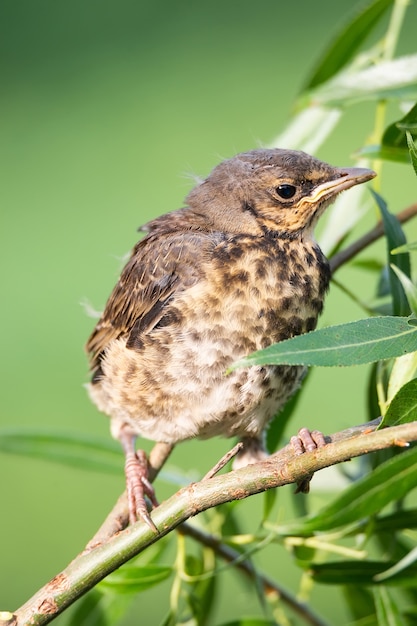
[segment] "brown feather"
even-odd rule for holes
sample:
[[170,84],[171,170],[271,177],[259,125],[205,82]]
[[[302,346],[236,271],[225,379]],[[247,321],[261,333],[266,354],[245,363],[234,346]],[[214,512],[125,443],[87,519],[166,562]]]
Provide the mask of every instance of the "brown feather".
[[[168,232],[166,223],[162,222],[160,228],[156,220],[151,225],[151,232],[136,245],[107,303],[103,314],[86,344],[86,349],[90,356],[90,367],[93,372],[100,366],[101,357],[107,346],[111,341],[127,335],[130,347],[134,346],[138,335],[149,332],[158,324],[164,314],[172,296],[191,286],[201,279],[201,268],[202,260],[215,246],[221,237],[218,233],[188,232]],[[169,219],[173,213],[165,217]]]

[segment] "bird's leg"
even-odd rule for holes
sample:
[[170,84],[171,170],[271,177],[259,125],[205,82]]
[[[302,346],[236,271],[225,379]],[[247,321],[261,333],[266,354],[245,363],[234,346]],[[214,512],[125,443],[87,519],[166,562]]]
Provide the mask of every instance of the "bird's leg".
[[[310,452],[320,448],[326,445],[325,438],[321,431],[316,430],[311,431],[306,428],[301,428],[297,436],[291,437],[290,444],[293,449],[295,455],[298,456],[306,452]],[[297,483],[296,493],[308,493],[312,476],[312,475]]]
[[241,442],[242,446],[238,452],[233,462],[233,470],[239,469],[251,464],[254,464],[266,459],[268,457],[268,453],[266,450],[264,441],[264,437],[263,435],[259,437],[242,437]]
[[149,498],[153,506],[158,506],[154,490],[148,478],[148,464],[145,452],[141,450],[135,451],[135,444],[136,436],[132,431],[129,426],[123,424],[118,434],[125,456],[125,472],[129,510],[129,520],[131,524],[135,523],[138,519],[142,519],[154,532],[158,531],[148,512],[145,499],[145,495]]

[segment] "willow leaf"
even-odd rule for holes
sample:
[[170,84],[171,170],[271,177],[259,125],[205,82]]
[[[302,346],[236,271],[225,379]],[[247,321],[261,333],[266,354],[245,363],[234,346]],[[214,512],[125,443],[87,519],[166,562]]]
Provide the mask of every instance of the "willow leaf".
[[245,366],[273,364],[320,366],[349,366],[369,363],[406,354],[417,350],[417,334],[416,319],[396,316],[385,316],[365,319],[317,330],[274,344],[263,350],[255,352],[248,356],[234,363],[230,370]]

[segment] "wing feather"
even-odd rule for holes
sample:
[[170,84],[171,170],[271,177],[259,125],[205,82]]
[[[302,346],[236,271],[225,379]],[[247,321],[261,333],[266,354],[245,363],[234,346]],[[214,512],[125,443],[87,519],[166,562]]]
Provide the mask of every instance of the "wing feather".
[[90,356],[90,366],[93,371],[99,370],[102,354],[110,342],[123,336],[128,336],[128,347],[134,348],[137,340],[140,335],[151,331],[164,315],[169,304],[178,292],[182,292],[203,278],[202,265],[207,257],[207,253],[215,247],[218,242],[218,237],[215,233],[193,232],[155,232],[151,232],[136,245],[107,303],[104,311],[86,345],[86,350]]

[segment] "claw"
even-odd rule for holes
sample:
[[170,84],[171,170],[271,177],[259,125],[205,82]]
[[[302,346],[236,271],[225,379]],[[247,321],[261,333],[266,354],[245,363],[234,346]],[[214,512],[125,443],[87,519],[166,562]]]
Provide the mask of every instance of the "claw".
[[291,437],[290,442],[293,448],[295,455],[299,456],[300,455],[306,452],[311,452],[322,447],[326,444],[325,438],[322,432],[317,430],[311,431],[306,428],[301,428],[296,436]]

